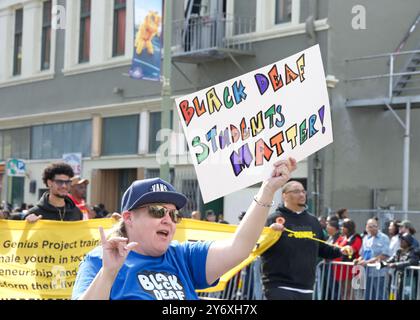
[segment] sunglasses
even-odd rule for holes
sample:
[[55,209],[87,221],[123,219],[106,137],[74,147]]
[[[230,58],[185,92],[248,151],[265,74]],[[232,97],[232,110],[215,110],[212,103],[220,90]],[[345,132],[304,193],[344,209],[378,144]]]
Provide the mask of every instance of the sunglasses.
[[304,190],[292,190],[285,193],[289,193],[298,194],[303,193],[305,195],[308,193]]
[[168,213],[172,221],[177,224],[177,223],[181,222],[182,218],[182,215],[178,210],[174,209],[167,209],[166,207],[157,205],[151,205],[153,206],[149,206],[139,207],[142,208],[148,208],[148,212],[151,217],[158,219],[160,219],[164,217],[166,213]]
[[51,180],[55,183],[60,186],[64,185],[69,186],[70,186],[72,181],[71,180],[67,180],[53,179],[55,180]]

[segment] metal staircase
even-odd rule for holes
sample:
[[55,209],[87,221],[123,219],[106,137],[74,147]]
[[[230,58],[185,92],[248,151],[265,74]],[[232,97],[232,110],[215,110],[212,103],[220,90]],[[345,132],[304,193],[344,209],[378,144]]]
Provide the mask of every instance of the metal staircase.
[[[412,104],[412,108],[420,108],[420,12],[419,12],[398,46],[393,52],[368,56],[359,57],[346,60],[346,72],[348,77],[345,81],[346,83],[347,107],[376,107],[383,108],[384,104],[392,105],[394,109],[404,109],[406,102],[409,97]],[[409,50],[403,51],[404,47]],[[357,74],[360,76],[352,76]]]
[[[411,120],[411,113],[413,109],[420,109],[420,11],[394,52],[388,53],[354,58],[346,60],[346,71],[348,78],[345,80],[346,84],[346,108],[353,108],[370,109],[375,108],[389,111],[401,126],[404,132],[403,137],[403,157],[402,210],[405,214],[406,220],[408,209],[409,183],[410,153]],[[405,110],[405,122],[395,110]],[[367,71],[368,75],[353,77],[354,73],[359,74]],[[413,50],[402,51],[403,47],[414,48]],[[375,73],[373,76],[370,72]]]
[[[401,73],[408,73],[400,76],[394,81],[393,91],[393,95],[400,96],[408,92],[420,90],[420,74],[415,74],[420,71],[420,40],[414,50],[414,51],[408,58],[403,68],[402,67]],[[398,47],[395,53],[399,53],[404,46],[407,42],[408,38],[413,35],[417,28],[420,24],[420,12],[417,17]]]

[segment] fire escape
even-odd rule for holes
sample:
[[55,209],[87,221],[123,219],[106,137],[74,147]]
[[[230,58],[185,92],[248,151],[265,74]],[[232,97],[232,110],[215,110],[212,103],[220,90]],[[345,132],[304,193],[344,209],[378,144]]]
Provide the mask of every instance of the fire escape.
[[172,50],[172,62],[176,68],[180,71],[177,62],[185,63],[200,64],[221,59],[231,59],[234,64],[242,71],[244,70],[237,60],[237,56],[245,56],[254,55],[252,48],[252,42],[247,42],[236,40],[235,35],[250,33],[255,29],[255,17],[236,17],[226,13],[226,0],[188,0],[185,11],[185,19],[174,21],[173,26],[175,50]]
[[[242,73],[246,73],[244,69],[240,64],[237,58],[245,56],[253,56],[253,45],[251,41],[242,41],[238,36],[254,32],[256,23],[254,17],[235,16],[227,13],[226,0],[185,0],[186,4],[184,14],[184,19],[172,22],[172,37],[171,63],[188,82],[195,87],[198,86],[188,76],[179,64],[196,64],[205,69],[209,69],[209,63],[220,60],[226,59],[230,59]],[[193,169],[184,169],[183,171],[177,170],[177,178],[175,183],[185,194],[189,195],[189,199],[195,199],[194,203],[188,203],[187,206],[190,211],[195,210],[203,210],[206,208],[202,202],[201,195],[195,173]],[[218,200],[213,203],[211,209],[223,211],[223,200]]]
[[[420,108],[420,11],[395,51],[391,53],[361,57],[346,60],[346,65],[348,74],[352,73],[363,74],[367,69],[369,73],[378,73],[374,75],[369,74],[364,76],[352,77],[346,80],[347,98],[346,107],[351,108],[377,108],[391,112],[392,114],[404,130],[402,208],[404,213],[408,212],[409,182],[410,148],[410,120],[411,110]],[[401,119],[395,110],[402,110],[405,109],[405,121]],[[402,51],[404,48],[412,50]]]

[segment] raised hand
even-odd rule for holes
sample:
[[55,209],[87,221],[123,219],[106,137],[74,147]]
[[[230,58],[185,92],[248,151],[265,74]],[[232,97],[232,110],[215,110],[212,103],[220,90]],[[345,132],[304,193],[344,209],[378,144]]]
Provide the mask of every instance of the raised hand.
[[275,231],[278,231],[283,232],[285,228],[284,226],[285,222],[285,219],[282,217],[277,217],[275,223],[272,223],[270,226],[271,229]]
[[112,237],[108,240],[102,227],[99,227],[99,230],[101,238],[101,242],[103,250],[103,268],[104,272],[116,276],[118,272],[123,264],[128,254],[134,247],[138,245],[137,241],[128,243],[128,239],[121,237]]
[[274,168],[271,176],[266,182],[266,187],[270,189],[274,194],[278,190],[290,179],[290,175],[297,167],[297,161],[293,158],[289,158],[286,160],[281,160],[275,163],[274,164]]

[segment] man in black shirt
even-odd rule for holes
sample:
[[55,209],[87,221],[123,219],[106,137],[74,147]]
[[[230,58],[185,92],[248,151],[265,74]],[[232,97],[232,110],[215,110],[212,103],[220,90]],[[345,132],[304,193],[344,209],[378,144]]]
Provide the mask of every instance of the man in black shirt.
[[296,181],[291,181],[284,185],[282,192],[282,197],[284,205],[279,207],[276,211],[269,216],[267,220],[267,225],[279,230],[286,228],[294,233],[284,231],[279,239],[275,244],[262,254],[262,264],[264,291],[268,300],[311,300],[312,298],[317,259],[319,257],[329,259],[340,257],[343,252],[348,252],[347,246],[341,249],[324,244],[314,240],[308,239],[309,234],[312,238],[323,239],[322,227],[316,218],[306,210],[306,192],[302,184]]
[[70,165],[62,162],[54,163],[46,167],[43,173],[43,180],[49,191],[45,192],[35,207],[31,208],[24,218],[28,222],[33,223],[41,219],[47,220],[70,221],[77,221],[83,219],[83,215],[74,203],[68,196],[71,183],[71,179],[74,175],[73,171]]

